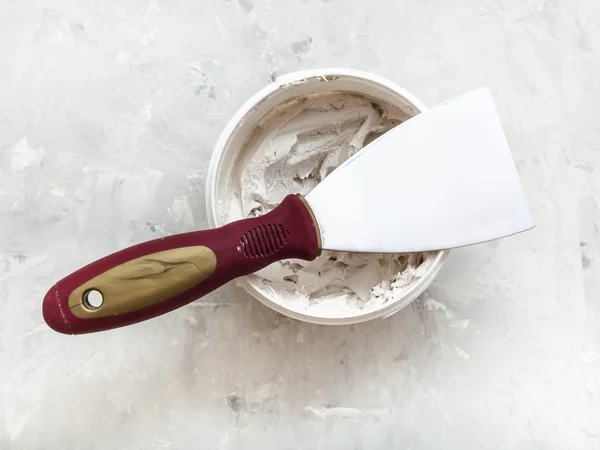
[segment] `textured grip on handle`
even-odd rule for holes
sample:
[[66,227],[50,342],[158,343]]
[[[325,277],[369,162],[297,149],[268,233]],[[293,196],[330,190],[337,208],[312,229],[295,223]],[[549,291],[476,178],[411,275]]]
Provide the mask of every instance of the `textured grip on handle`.
[[[232,279],[255,272],[276,261],[291,258],[313,260],[319,253],[320,242],[318,229],[311,211],[300,196],[290,195],[274,210],[261,217],[241,220],[217,229],[175,235],[143,243],[117,252],[94,262],[64,278],[51,288],[44,298],[42,310],[46,323],[56,331],[66,334],[80,334],[106,330],[128,325],[152,318],[171,311],[207,294]],[[86,300],[87,293],[93,290],[100,292],[103,298],[103,304],[95,309]]]

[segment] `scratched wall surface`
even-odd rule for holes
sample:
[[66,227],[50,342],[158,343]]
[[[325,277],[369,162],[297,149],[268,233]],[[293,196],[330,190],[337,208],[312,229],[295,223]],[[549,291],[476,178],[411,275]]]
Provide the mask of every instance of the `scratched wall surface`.
[[[596,0],[421,0],[417,1],[133,0],[33,0],[0,4],[0,448],[179,449],[338,449],[466,449],[591,449],[600,447],[600,88],[600,3]],[[140,241],[206,226],[204,186],[208,161],[217,136],[238,106],[277,75],[294,70],[329,66],[360,68],[392,79],[431,105],[486,83],[493,91],[537,225],[536,231],[502,241],[454,251],[433,286],[414,304],[389,319],[353,326],[330,328],[296,322],[274,313],[232,285],[158,320],[103,334],[73,337],[55,334],[43,324],[39,305],[51,283],[97,257]]]

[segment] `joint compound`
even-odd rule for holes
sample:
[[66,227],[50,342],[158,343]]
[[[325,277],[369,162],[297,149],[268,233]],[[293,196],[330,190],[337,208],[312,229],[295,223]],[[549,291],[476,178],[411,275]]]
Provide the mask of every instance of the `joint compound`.
[[[373,140],[410,117],[399,108],[356,93],[344,92],[328,92],[297,97],[278,106],[262,119],[243,148],[230,182],[231,192],[225,220],[230,221],[262,215],[273,209],[289,194],[306,194],[343,162]],[[407,289],[427,273],[438,252],[402,254],[373,254],[323,251],[322,255],[312,262],[293,260],[277,262],[250,276],[264,293],[286,308],[326,317],[341,317],[378,309],[385,303],[401,298]],[[399,199],[407,188],[398,183]]]

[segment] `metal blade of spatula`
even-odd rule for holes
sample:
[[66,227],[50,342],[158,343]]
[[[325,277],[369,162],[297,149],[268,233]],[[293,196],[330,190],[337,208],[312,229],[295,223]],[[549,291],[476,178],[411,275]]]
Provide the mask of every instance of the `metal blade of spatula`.
[[374,141],[340,166],[305,197],[316,218],[324,249],[365,252],[409,252],[452,248],[488,241],[524,231],[534,227],[511,154],[489,90],[481,88],[444,103],[412,118]]

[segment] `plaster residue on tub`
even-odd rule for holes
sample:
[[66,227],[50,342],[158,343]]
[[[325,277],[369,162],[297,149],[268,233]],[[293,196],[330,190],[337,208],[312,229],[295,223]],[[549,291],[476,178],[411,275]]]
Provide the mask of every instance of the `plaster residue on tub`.
[[[305,78],[281,85],[281,88],[284,89],[291,87],[298,86],[306,83],[310,80],[307,78]],[[315,80],[327,82],[334,81],[340,78],[339,76],[321,75],[320,75],[313,77]]]
[[300,79],[302,80],[298,80],[288,83],[284,84],[280,86],[283,89],[289,88],[291,87],[298,86],[304,84],[309,80],[306,79]]
[[[281,111],[283,109],[280,107],[275,107],[272,112],[267,113],[267,115],[259,122],[255,128],[252,133],[255,133],[258,128],[269,118],[273,116],[273,115],[277,115],[277,111]],[[285,89],[285,88],[302,84],[308,80],[304,79],[299,81],[287,84],[280,86],[281,89]],[[255,104],[252,108],[255,112],[264,102],[268,101],[268,97],[264,97]],[[237,127],[243,126],[244,122],[243,117]],[[304,101],[304,98],[299,98],[299,101]]]
[[339,76],[330,76],[324,75],[326,76],[318,76],[316,79],[320,81],[331,82],[329,81],[334,81],[340,78]]

